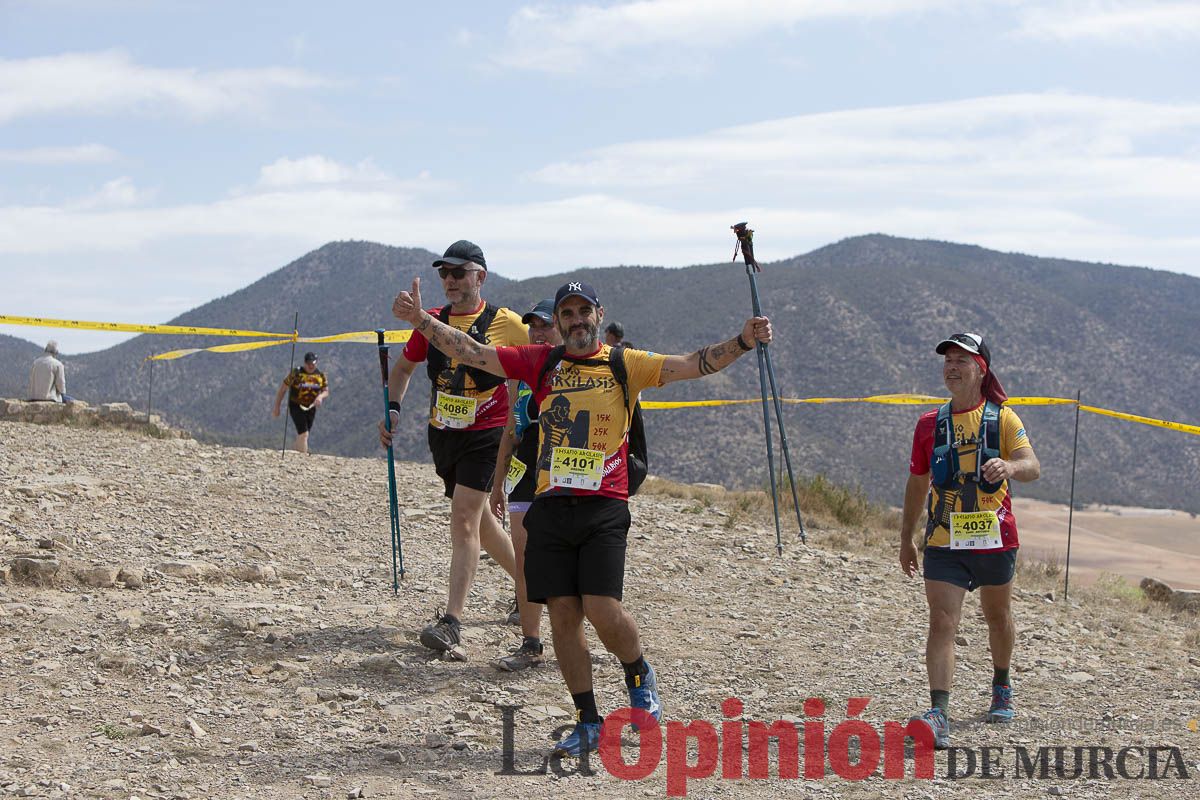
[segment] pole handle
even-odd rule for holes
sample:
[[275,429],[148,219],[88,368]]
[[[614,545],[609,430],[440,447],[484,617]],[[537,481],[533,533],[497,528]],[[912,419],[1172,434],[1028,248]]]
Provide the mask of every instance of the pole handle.
[[385,342],[385,329],[376,329],[377,341],[379,354],[382,384],[385,390],[388,388],[389,376],[388,377],[389,366],[388,355],[389,351],[389,347]]

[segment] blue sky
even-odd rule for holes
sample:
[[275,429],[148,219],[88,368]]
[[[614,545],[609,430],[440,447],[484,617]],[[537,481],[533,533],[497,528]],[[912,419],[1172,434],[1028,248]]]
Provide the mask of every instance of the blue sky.
[[[1200,276],[1200,96],[1200,2],[868,0],[561,2],[366,3],[107,0],[0,0],[0,314],[155,323],[243,286],[330,240],[361,239],[436,250],[463,236],[481,243],[494,271],[513,277],[616,264],[688,265],[725,259],[732,250],[729,223],[750,219],[762,261],[795,255],[847,236],[873,232],[966,242],[1009,251],[1156,267]],[[55,336],[67,353],[108,347],[121,336],[1,325],[0,331],[39,341]]]

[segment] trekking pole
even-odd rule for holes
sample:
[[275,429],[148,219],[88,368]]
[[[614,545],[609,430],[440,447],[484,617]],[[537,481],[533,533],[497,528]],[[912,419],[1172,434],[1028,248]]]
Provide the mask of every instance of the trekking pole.
[[[390,525],[393,577],[393,592],[398,595],[398,585],[404,574],[394,462],[394,456],[391,444],[387,448],[388,480]],[[385,418],[385,426],[389,433],[392,431],[390,421],[389,372],[388,356],[389,348],[385,341],[385,329],[376,329],[383,391]]]
[[1072,535],[1073,515],[1075,500],[1075,484],[1077,453],[1081,390],[1077,390],[1076,409],[1074,429],[1069,507],[1066,556],[1064,591],[1063,599],[1065,604],[1069,602],[1069,579]]
[[[764,428],[767,442],[768,458],[777,537],[777,554],[782,554],[777,491],[773,456],[766,382],[769,381],[784,460],[786,464],[801,540],[806,544],[807,540],[801,514],[796,481],[790,457],[790,450],[784,423],[782,402],[779,395],[769,349],[766,343],[757,342],[757,351],[764,419]],[[763,316],[755,275],[762,270],[753,254],[753,230],[748,228],[748,223],[742,222],[731,226],[737,239],[734,260],[740,250],[744,260],[751,290],[752,310],[754,316]]]
[[[298,311],[295,311],[294,328],[291,346],[291,351],[289,371],[289,377],[296,366],[294,364],[296,340],[298,337]],[[281,447],[281,459],[285,458],[286,450],[286,444],[288,424],[290,413],[284,413],[284,417]]]

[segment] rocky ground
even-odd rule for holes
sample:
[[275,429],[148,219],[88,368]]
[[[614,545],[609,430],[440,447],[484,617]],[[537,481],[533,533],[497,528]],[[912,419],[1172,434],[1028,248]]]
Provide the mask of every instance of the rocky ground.
[[[487,662],[519,644],[518,630],[501,624],[512,587],[494,563],[482,561],[465,631],[468,662],[437,661],[415,636],[443,600],[448,562],[447,506],[429,465],[398,464],[407,578],[392,595],[384,462],[218,447],[120,431],[0,422],[0,783],[0,795],[121,798],[568,797],[664,797],[669,790],[666,761],[644,780],[621,781],[595,761],[589,777],[571,760],[540,774],[503,775],[503,708],[514,705],[514,768],[536,770],[572,706],[553,663],[527,673],[499,674]],[[745,721],[805,720],[805,699],[823,699],[827,735],[845,718],[849,698],[871,698],[861,716],[876,730],[925,708],[924,605],[920,583],[901,578],[887,536],[811,521],[809,547],[788,538],[782,558],[775,555],[773,529],[745,496],[659,487],[634,499],[626,604],[640,622],[670,720],[708,720],[721,731],[723,699],[742,699]],[[1021,725],[982,726],[990,674],[986,630],[973,598],[965,610],[953,713],[957,746],[1002,748],[1003,779],[946,779],[946,754],[938,754],[935,779],[855,779],[779,780],[702,778],[686,783],[690,797],[1034,797],[1193,797],[1200,785],[1200,697],[1200,638],[1196,617],[1147,602],[1119,585],[1072,592],[1070,605],[1049,598],[1055,579],[1029,567],[1018,577],[1015,607],[1020,634],[1014,676]],[[1013,778],[1015,747],[1060,746],[1177,747],[1188,780],[1125,779]],[[596,690],[603,713],[625,705],[619,664],[595,645]],[[1150,768],[1145,749],[1127,763],[1127,772]]]

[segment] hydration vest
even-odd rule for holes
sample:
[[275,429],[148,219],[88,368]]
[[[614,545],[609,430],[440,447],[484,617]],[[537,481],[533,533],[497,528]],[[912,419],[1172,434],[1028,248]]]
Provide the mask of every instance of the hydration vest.
[[534,402],[532,389],[523,382],[519,382],[515,398],[510,399],[514,417],[514,434],[518,441],[522,440],[525,433],[538,422],[539,412],[538,405]]
[[[628,433],[627,484],[629,496],[634,496],[648,473],[648,453],[640,400],[636,402],[631,411],[629,404],[628,378],[624,358],[625,347],[621,346],[611,347],[608,359],[567,359],[573,363],[588,366],[608,366],[617,382],[622,388],[625,408],[629,423]],[[541,387],[548,376],[564,357],[566,349],[562,344],[552,349],[538,375],[537,387]]]
[[1000,457],[1000,406],[988,399],[984,405],[979,433],[972,439],[958,444],[976,444],[976,465],[973,473],[965,476],[960,470],[958,449],[954,440],[953,412],[949,401],[939,409],[935,425],[934,444],[931,462],[931,482],[939,488],[950,489],[960,487],[966,481],[974,481],[981,491],[988,494],[996,492],[1004,482],[989,483],[982,478],[982,466],[990,459]]
[[[472,378],[477,391],[483,392],[503,384],[506,379],[460,363],[454,371],[449,384],[448,393],[457,396],[463,396],[465,388],[465,380],[468,375]],[[434,346],[430,345],[427,352],[426,370],[432,385],[432,394],[435,401],[438,388],[438,379],[449,367],[450,359]],[[481,344],[486,344],[486,333],[499,309],[491,304],[486,304],[484,309],[466,332],[470,337]],[[443,323],[448,324],[452,306],[448,303],[437,313],[437,319]]]

